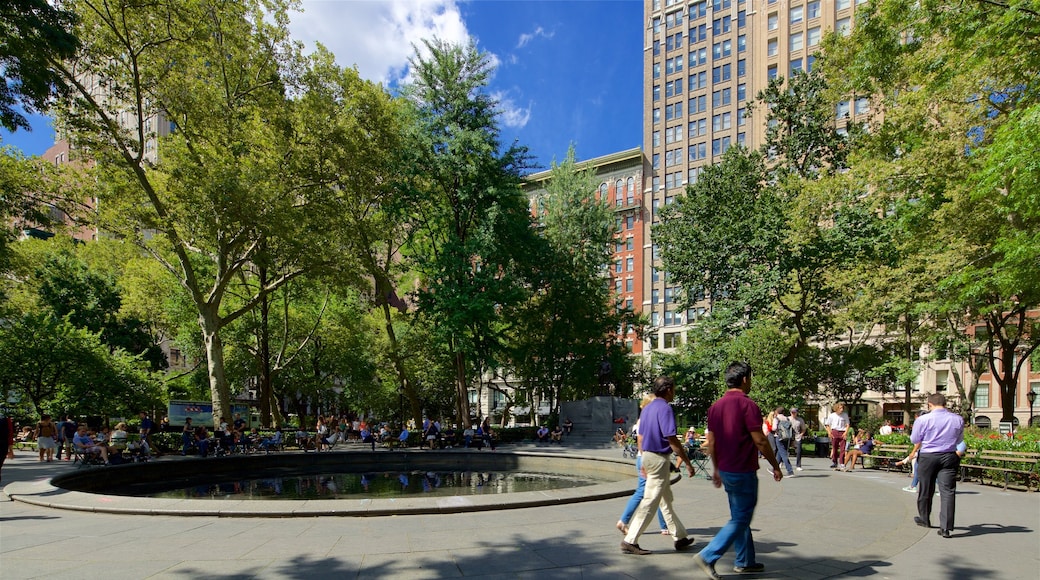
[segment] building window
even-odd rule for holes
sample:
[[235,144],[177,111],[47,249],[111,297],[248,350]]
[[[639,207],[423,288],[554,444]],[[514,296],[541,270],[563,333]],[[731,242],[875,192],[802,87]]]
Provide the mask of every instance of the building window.
[[723,81],[727,81],[731,79],[731,64],[725,64],[720,66],[714,67],[712,72],[713,76],[713,83],[718,83]]
[[847,9],[851,7],[851,0],[836,0],[836,10],[843,10]]
[[746,49],[746,35],[739,35],[737,38],[738,53],[743,53]]
[[820,0],[814,0],[807,3],[806,7],[807,11],[807,18],[812,19],[816,18],[820,16]]
[[988,408],[989,406],[990,383],[982,383],[980,382],[976,391],[975,398],[975,408],[978,409]]
[[[630,292],[629,293],[633,292],[634,286],[634,282],[633,278],[627,278],[625,281],[625,286],[626,292]],[[628,306],[629,310],[631,308],[631,304],[629,304]]]
[[798,58],[796,59],[792,59],[790,65],[790,74],[793,78],[796,72],[801,72],[803,69],[803,59]]
[[695,19],[705,17],[707,10],[707,0],[701,0],[703,1],[696,2],[690,5],[689,10],[689,18],[691,21]]
[[659,153],[655,153],[652,157],[652,169],[656,169],[660,168],[660,155]]
[[691,121],[688,126],[688,136],[691,138],[702,136],[707,134],[707,118],[703,118],[697,120]]
[[847,101],[840,101],[836,107],[836,117],[838,120],[845,119],[849,118],[850,110],[850,103]]
[[605,203],[608,198],[608,187],[605,182],[601,184],[599,190],[600,193],[599,196]]
[[714,91],[712,95],[712,108],[727,105],[731,103],[732,89],[727,88],[716,91]]
[[770,13],[767,17],[767,30],[772,31],[779,29],[779,23],[778,14],[774,12],[775,13]]
[[665,106],[665,120],[668,121],[676,119],[682,118],[683,114],[683,104],[682,101]]
[[632,205],[634,202],[634,193],[635,189],[634,182],[634,178],[630,177],[627,180],[626,196],[626,200],[627,204]]
[[700,72],[691,74],[688,79],[689,90],[692,91],[707,87],[707,71],[702,71]]
[[713,44],[712,50],[714,59],[718,59],[732,55],[732,40],[724,40],[724,41]]
[[651,274],[652,282],[656,282],[655,283],[660,281],[660,270],[653,266]]
[[660,108],[654,108],[652,112],[652,117],[654,125],[655,124],[660,123],[661,117],[661,112]]
[[746,124],[746,108],[737,108],[737,126],[740,127]]
[[716,18],[713,22],[713,33],[715,36],[722,34],[731,32],[731,16],[725,16],[721,18]]
[[707,47],[689,52],[689,65],[692,69],[692,67],[699,66],[707,63]]
[[652,179],[652,191],[657,191],[661,189],[661,178],[658,176],[654,176]]
[[634,237],[630,236],[629,235],[626,239],[625,244],[625,250],[630,251],[634,250]]
[[664,333],[663,338],[663,348],[676,348],[682,345],[681,338],[681,333]]
[[665,96],[670,97],[682,94],[683,85],[683,81],[681,80],[670,81],[666,83],[665,88]]
[[656,79],[660,78],[661,74],[661,64],[659,63],[653,63],[653,78]]
[[804,14],[804,10],[803,6],[798,6],[790,7],[789,13],[789,17],[791,25],[792,24],[800,23],[803,19]]
[[705,95],[700,95],[689,100],[689,111],[691,114],[704,112],[706,110],[707,96]]
[[654,85],[652,89],[652,99],[655,101],[659,101],[661,97],[661,89],[660,85]]
[[716,115],[714,115],[712,119],[712,127],[713,131],[718,131],[732,128],[731,127],[732,114],[728,112]]
[[869,113],[870,107],[869,99],[865,98],[858,98],[855,102],[855,115],[863,115]]
[[843,36],[848,36],[851,32],[851,19],[847,17],[846,18],[842,18],[836,21],[835,28],[836,31]]
[[821,40],[821,27],[815,27],[807,30],[807,46],[812,47],[818,46]]
[[790,51],[796,51],[804,49],[804,34],[801,32],[797,32],[790,35],[789,40],[790,40],[789,47]]
[[[634,269],[634,258],[632,257],[628,257],[625,261],[625,266],[626,272],[632,272]],[[630,227],[626,229],[631,229]]]
[[620,260],[616,260],[615,263],[615,273],[620,273],[623,271],[622,266],[622,261]]
[[652,144],[654,148],[658,147],[660,144],[660,131],[653,131],[652,136]]
[[634,225],[634,216],[632,215],[628,215],[625,219],[625,230],[629,230],[633,229]]
[[770,80],[776,79],[778,75],[777,65],[769,65],[767,72],[767,78]]
[[947,391],[949,371],[945,370],[936,371],[936,383],[935,392],[939,393]]
[[742,10],[738,12],[737,20],[738,24],[738,28],[744,28],[746,25],[746,10]]
[[816,56],[809,54],[806,59],[806,71],[810,73],[813,69],[814,64],[816,60]]
[[746,98],[746,84],[742,83],[737,85],[737,102],[743,102]]
[[651,293],[651,304],[656,304],[659,302],[660,298],[660,290],[658,289],[653,289]]
[[[660,313],[655,311],[651,313],[651,325],[655,327],[660,326]],[[651,343],[656,342],[656,336],[651,338]],[[650,347],[653,348],[653,346]]]
[[737,61],[737,74],[738,78],[743,78],[746,74],[746,60],[742,59]]
[[688,148],[689,158],[690,161],[694,161],[706,158],[706,143],[701,143],[692,145]]
[[728,136],[712,140],[712,152],[713,156],[718,156],[723,154],[729,147],[731,143],[731,138]]

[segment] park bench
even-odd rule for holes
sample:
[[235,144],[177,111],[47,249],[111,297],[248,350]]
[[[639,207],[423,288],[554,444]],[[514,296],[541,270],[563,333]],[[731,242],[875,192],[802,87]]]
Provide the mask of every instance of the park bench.
[[18,441],[16,440],[13,444],[13,449],[24,450],[37,451],[37,443],[35,440],[23,441]]
[[880,444],[875,446],[871,453],[861,456],[864,469],[866,466],[866,460],[870,459],[873,467],[878,468],[885,467],[887,471],[891,471],[893,467],[899,467],[895,463],[906,458],[912,447],[908,445]]
[[1024,482],[1027,490],[1031,491],[1034,484],[1040,492],[1040,472],[1037,467],[1040,463],[1040,453],[1036,452],[1007,451],[997,450],[972,450],[967,452],[961,463],[961,469],[962,481],[970,481],[969,473],[977,473],[979,482],[984,483],[987,475],[992,483],[996,483],[999,474],[1003,474],[1004,484],[1004,489],[1007,490],[1013,476],[1019,476]]

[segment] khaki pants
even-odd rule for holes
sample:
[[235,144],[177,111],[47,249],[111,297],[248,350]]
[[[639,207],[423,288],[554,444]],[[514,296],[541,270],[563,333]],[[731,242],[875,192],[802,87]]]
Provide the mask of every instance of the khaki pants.
[[659,507],[663,515],[666,525],[674,540],[679,540],[687,536],[686,529],[672,509],[673,496],[670,485],[670,475],[671,459],[670,454],[661,454],[649,452],[644,452],[642,456],[642,465],[647,474],[645,490],[643,499],[637,508],[629,525],[629,531],[625,538],[625,543],[636,544]]

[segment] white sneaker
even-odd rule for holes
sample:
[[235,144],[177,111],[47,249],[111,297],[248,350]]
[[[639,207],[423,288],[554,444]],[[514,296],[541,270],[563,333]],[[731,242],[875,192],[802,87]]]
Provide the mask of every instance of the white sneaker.
[[918,488],[910,486],[905,487],[901,489],[907,492],[916,493]]
[[796,471],[803,471],[803,468],[799,467],[796,467]]

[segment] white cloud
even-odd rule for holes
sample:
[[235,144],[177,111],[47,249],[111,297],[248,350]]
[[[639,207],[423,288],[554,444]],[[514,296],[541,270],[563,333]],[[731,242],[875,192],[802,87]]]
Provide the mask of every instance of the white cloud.
[[547,38],[551,38],[554,36],[554,32],[546,32],[541,26],[537,26],[533,32],[529,33],[524,33],[520,35],[516,48],[522,48],[528,44],[531,41],[538,37]]
[[356,66],[361,77],[388,85],[405,77],[409,57],[413,55],[413,44],[422,48],[422,40],[436,37],[451,43],[466,44],[471,40],[456,0],[403,0],[381,1],[325,0],[302,0],[303,13],[292,13],[290,28],[294,38],[304,42],[308,50],[313,50],[316,42],[320,42],[332,52],[341,66]]
[[527,107],[521,107],[515,104],[513,100],[507,96],[504,92],[495,92],[491,96],[497,102],[497,106],[502,122],[506,127],[515,128],[523,128],[527,124],[531,117],[531,104],[529,103]]

